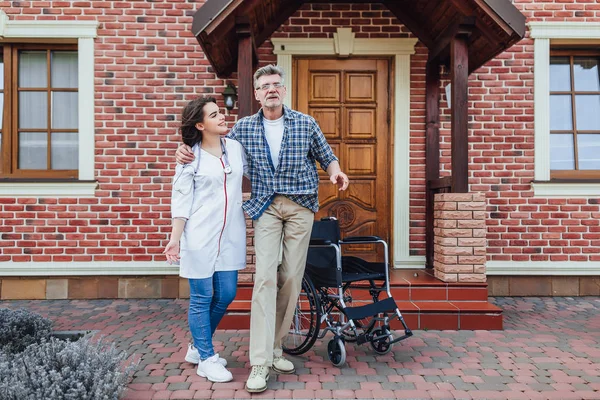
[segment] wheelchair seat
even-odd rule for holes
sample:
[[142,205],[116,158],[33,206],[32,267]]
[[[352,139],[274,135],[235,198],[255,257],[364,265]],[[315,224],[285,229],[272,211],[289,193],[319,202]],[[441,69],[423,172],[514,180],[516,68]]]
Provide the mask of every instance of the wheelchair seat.
[[[336,270],[337,266],[336,253],[334,249],[330,247],[312,247],[317,243],[330,243],[339,244],[342,242],[338,222],[334,219],[323,219],[320,221],[315,221],[311,235],[311,247],[309,247],[306,268],[306,272],[311,278],[316,286],[331,287],[337,287]],[[342,270],[341,277],[341,284],[362,281],[380,281],[385,280],[385,273],[386,263],[370,262],[354,256],[341,256],[341,263]],[[368,239],[380,239],[376,237],[368,237]]]
[[[306,272],[316,286],[327,287],[337,287],[337,282],[335,274],[335,269],[318,267],[307,262],[306,267]],[[349,283],[363,281],[370,281],[385,280],[385,273],[374,273],[355,271],[350,271],[342,270],[342,283]],[[347,268],[342,260],[342,269]]]

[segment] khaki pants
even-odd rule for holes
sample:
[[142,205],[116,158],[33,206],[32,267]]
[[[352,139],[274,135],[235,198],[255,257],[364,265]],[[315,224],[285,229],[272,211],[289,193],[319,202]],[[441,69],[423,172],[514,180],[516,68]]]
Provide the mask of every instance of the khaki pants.
[[[282,356],[281,342],[289,330],[301,287],[314,218],[314,213],[283,196],[278,195],[255,223],[255,234],[256,270],[251,309],[250,338],[249,356],[251,365],[272,366],[273,356]],[[280,243],[282,243],[282,262],[278,272]]]

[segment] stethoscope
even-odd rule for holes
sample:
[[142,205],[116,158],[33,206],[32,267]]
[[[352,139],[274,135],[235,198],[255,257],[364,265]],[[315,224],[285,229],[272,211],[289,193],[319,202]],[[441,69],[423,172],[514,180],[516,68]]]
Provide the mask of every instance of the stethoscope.
[[225,174],[230,174],[232,171],[228,158],[228,155],[227,150],[225,144],[225,140],[226,139],[222,138],[220,140],[222,152],[222,156],[223,162],[224,165],[223,170]]
[[[226,174],[230,174],[232,173],[232,169],[228,158],[228,152],[225,143],[225,139],[220,137],[220,141],[222,153],[223,168],[223,172]],[[199,151],[198,155],[196,162],[196,170],[198,170],[199,166],[200,159],[199,154],[200,156],[200,152]],[[199,142],[198,145],[199,150],[200,150],[201,146],[201,142]]]

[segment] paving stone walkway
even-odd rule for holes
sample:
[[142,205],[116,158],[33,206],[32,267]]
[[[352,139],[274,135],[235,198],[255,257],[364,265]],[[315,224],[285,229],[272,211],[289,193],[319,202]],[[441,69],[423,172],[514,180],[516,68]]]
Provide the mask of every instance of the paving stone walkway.
[[360,346],[347,344],[347,366],[337,369],[327,360],[326,349],[331,333],[302,356],[292,357],[298,372],[293,375],[272,375],[266,392],[252,396],[243,389],[248,372],[248,330],[216,331],[215,340],[219,353],[227,359],[234,378],[230,383],[214,384],[196,375],[194,366],[183,360],[189,338],[186,315],[187,301],[182,300],[4,301],[0,306],[29,309],[53,319],[56,330],[96,330],[142,361],[124,397],[128,399],[236,399],[241,398],[289,399],[577,399],[600,399],[600,298],[492,298],[493,302],[504,310],[504,331],[416,331],[414,336],[395,346],[393,353],[378,357],[366,343]]

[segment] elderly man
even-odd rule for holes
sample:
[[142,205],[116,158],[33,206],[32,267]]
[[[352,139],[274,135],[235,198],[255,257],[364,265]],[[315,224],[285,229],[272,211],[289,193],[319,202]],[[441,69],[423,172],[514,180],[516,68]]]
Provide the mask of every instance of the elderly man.
[[[344,191],[349,185],[348,177],[342,172],[338,161],[314,118],[286,107],[282,102],[286,94],[283,70],[276,65],[268,65],[257,70],[254,75],[255,96],[262,106],[258,113],[239,120],[228,135],[242,144],[246,151],[252,190],[251,199],[243,204],[244,211],[255,221],[255,232],[256,270],[251,309],[250,342],[250,363],[252,367],[246,386],[248,392],[266,391],[270,368],[279,373],[290,374],[295,371],[294,365],[282,355],[282,341],[288,333],[301,287],[314,216],[318,209],[318,186],[319,182],[315,160],[327,171],[332,183]],[[193,153],[183,144],[177,151],[177,161],[185,163],[193,161]],[[279,266],[280,242],[282,246],[282,262]]]

